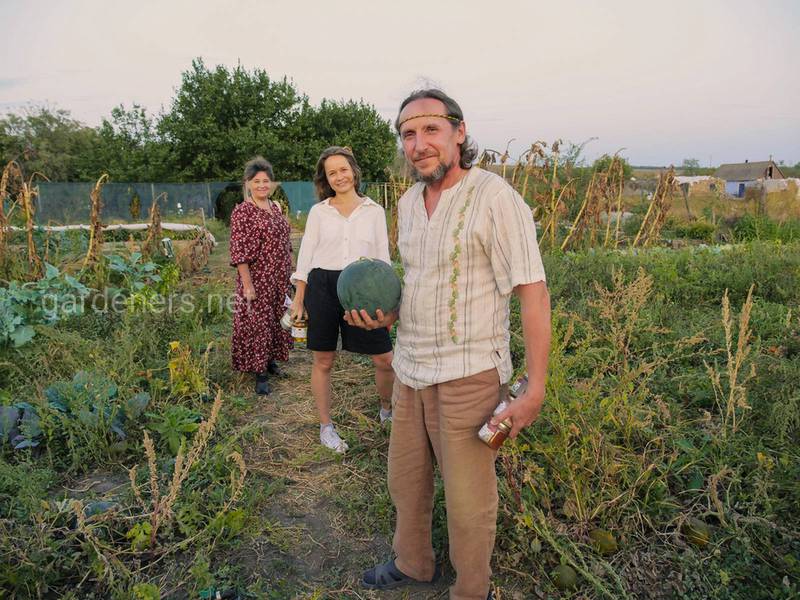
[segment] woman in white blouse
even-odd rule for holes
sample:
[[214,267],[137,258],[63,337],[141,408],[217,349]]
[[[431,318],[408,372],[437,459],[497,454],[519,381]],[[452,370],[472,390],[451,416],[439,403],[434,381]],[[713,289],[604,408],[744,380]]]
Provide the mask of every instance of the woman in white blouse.
[[311,380],[313,394],[320,418],[320,440],[323,445],[339,453],[347,451],[347,445],[338,434],[331,419],[331,370],[335,359],[338,338],[341,333],[342,349],[371,356],[376,369],[375,380],[381,404],[379,415],[382,424],[391,419],[391,395],[394,378],[391,341],[386,328],[369,331],[349,325],[343,320],[344,310],[337,297],[336,286],[339,274],[346,266],[362,257],[375,258],[390,263],[385,213],[382,207],[359,192],[361,173],[350,148],[330,147],[324,151],[318,160],[314,180],[319,200],[310,210],[297,261],[297,269],[291,278],[297,289],[290,309],[294,319],[306,313],[308,317],[307,347],[314,353]]

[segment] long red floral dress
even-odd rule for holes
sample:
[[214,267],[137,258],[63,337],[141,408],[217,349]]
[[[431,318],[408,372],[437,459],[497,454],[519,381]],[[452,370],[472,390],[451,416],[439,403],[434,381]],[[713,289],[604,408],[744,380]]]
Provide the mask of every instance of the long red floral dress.
[[269,360],[286,361],[292,344],[291,335],[280,327],[280,318],[285,310],[284,305],[285,296],[290,288],[291,257],[290,229],[288,221],[271,201],[267,209],[261,209],[251,202],[245,201],[234,207],[231,217],[230,264],[235,267],[247,262],[256,296],[249,308],[244,297],[241,276],[237,274],[231,349],[233,369],[244,372],[261,373],[265,371]]

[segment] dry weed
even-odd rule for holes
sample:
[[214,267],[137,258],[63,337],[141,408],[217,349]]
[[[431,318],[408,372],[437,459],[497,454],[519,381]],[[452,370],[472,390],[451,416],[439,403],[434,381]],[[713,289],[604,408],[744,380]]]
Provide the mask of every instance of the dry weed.
[[162,236],[161,218],[159,205],[158,203],[160,198],[166,198],[166,193],[162,193],[158,197],[154,199],[150,209],[149,220],[149,224],[147,236],[142,246],[142,252],[145,257],[150,257],[160,253],[160,243]]
[[656,189],[647,211],[631,246],[647,246],[657,240],[664,223],[677,187],[674,168],[670,167],[668,171],[660,174]]
[[101,252],[102,245],[103,229],[101,218],[102,206],[102,188],[108,179],[108,174],[103,174],[97,181],[90,195],[91,202],[90,217],[90,228],[88,250],[83,265],[83,269],[96,264]]
[[[159,528],[170,522],[174,516],[173,507],[179,496],[182,486],[193,466],[197,463],[206,447],[215,429],[222,405],[222,392],[218,391],[208,418],[199,427],[187,452],[184,444],[182,444],[176,457],[171,480],[165,494],[161,493],[158,477],[158,468],[154,443],[146,430],[144,434],[144,445],[149,473],[149,506],[144,500],[136,480],[136,468],[129,469],[129,477],[134,495],[141,505],[149,509],[150,525],[150,547],[155,547]],[[231,495],[221,512],[228,510],[241,496],[247,469],[241,454],[234,452],[227,457],[236,464],[237,471],[231,473]]]
[[750,318],[753,305],[754,283],[749,289],[747,297],[740,313],[736,340],[734,345],[733,321],[727,289],[722,300],[722,320],[725,336],[727,361],[725,366],[726,386],[722,384],[723,373],[705,362],[706,368],[712,383],[716,401],[722,420],[721,424],[724,435],[735,434],[740,425],[745,411],[750,409],[747,399],[747,382],[756,376],[755,364],[751,362],[749,370],[743,372],[748,357],[752,351],[751,340]]
[[[14,190],[9,188],[15,181],[21,190],[25,182],[20,166],[15,161],[11,161],[4,167],[0,181],[0,265],[7,255],[8,229],[10,222],[10,218],[14,211],[17,205],[14,199]],[[10,203],[7,210],[6,207],[6,202]]]

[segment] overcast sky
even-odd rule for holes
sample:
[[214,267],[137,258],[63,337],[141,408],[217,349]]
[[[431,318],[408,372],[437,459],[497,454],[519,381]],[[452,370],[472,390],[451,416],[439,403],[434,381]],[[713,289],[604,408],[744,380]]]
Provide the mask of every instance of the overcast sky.
[[387,118],[394,118],[398,104],[409,91],[426,83],[437,84],[458,100],[464,110],[468,129],[480,146],[503,150],[512,137],[511,155],[518,155],[534,141],[561,139],[577,142],[596,137],[585,149],[589,158],[625,147],[623,154],[635,164],[666,165],[694,156],[704,165],[774,158],[792,164],[800,161],[800,0],[578,1],[390,1],[230,0],[223,1],[0,0],[0,112],[16,111],[32,103],[67,109],[79,120],[94,126],[118,104],[140,103],[153,112],[168,108],[181,75],[195,57],[202,57],[210,68],[217,64],[265,69],[272,77],[288,76],[315,104],[325,97],[336,99],[363,98]]

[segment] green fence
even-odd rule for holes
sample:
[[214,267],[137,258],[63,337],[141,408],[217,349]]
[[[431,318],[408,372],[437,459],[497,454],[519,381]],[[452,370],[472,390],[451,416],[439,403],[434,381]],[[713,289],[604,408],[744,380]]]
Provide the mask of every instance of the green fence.
[[[102,189],[102,220],[106,223],[140,221],[147,220],[152,202],[157,201],[163,219],[167,220],[189,214],[195,214],[202,210],[206,217],[225,217],[232,207],[241,197],[241,182],[179,183],[137,183],[108,183]],[[36,223],[41,224],[75,224],[88,222],[90,213],[90,195],[94,184],[79,182],[43,182],[38,184],[39,191],[36,201]],[[291,213],[306,213],[316,200],[313,183],[308,181],[292,181],[279,184],[289,203]]]

